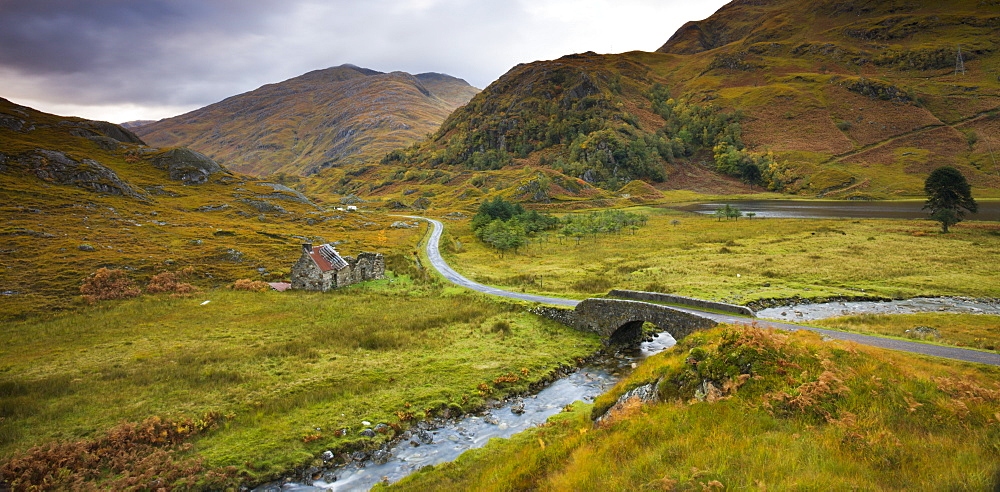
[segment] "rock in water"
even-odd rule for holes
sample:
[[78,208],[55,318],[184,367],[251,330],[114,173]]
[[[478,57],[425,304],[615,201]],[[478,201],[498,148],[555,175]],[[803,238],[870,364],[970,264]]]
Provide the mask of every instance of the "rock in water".
[[517,400],[511,407],[511,412],[517,415],[525,414],[525,405],[523,400]]
[[384,449],[379,449],[372,453],[371,457],[372,461],[379,465],[387,463],[391,458],[391,454],[388,450]]

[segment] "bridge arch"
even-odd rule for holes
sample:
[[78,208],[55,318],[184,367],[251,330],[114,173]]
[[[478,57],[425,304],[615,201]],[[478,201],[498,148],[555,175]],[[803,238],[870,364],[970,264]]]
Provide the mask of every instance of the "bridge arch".
[[537,308],[534,312],[556,320],[580,330],[598,334],[606,344],[627,344],[638,340],[641,336],[643,323],[650,322],[667,332],[677,341],[694,331],[706,329],[716,326],[717,322],[711,319],[665,306],[638,301],[615,299],[602,299],[592,298],[580,302],[574,310],[551,308]]

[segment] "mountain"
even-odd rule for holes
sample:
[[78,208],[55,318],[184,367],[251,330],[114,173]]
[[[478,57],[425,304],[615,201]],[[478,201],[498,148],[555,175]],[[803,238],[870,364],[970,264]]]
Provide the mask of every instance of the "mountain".
[[608,190],[615,190],[637,178],[662,190],[677,188],[713,192],[767,188],[781,192],[844,198],[882,198],[920,195],[926,174],[943,164],[959,167],[981,195],[1000,196],[1000,78],[1000,3],[975,0],[930,1],[820,0],[742,0],[728,4],[706,20],[684,24],[658,51],[603,55],[586,53],[516,66],[454,113],[429,140],[389,155],[383,163],[422,168],[493,169],[524,165],[553,169]]
[[364,230],[380,220],[360,213],[327,212],[300,193],[282,185],[232,172],[202,154],[185,148],[149,147],[131,131],[110,123],[48,114],[0,98],[0,250],[0,293],[3,297],[0,320],[42,310],[72,307],[83,279],[101,267],[124,269],[140,281],[157,273],[191,267],[202,285],[216,285],[238,279],[283,280],[300,251],[300,242],[327,242],[322,236],[336,229],[336,240],[355,245],[346,250],[373,250]]
[[383,73],[350,65],[313,71],[279,83],[267,85],[177,117],[170,118],[136,128],[136,132],[151,144],[159,146],[187,146],[202,152],[235,171],[260,176],[281,173],[293,175],[312,174],[324,168],[379,159],[385,153],[418,141],[435,130],[454,109],[466,103],[478,90],[460,79],[437,73],[411,74],[400,72]]
[[120,124],[121,127],[131,130],[147,125],[156,121],[157,120],[134,120],[126,122]]

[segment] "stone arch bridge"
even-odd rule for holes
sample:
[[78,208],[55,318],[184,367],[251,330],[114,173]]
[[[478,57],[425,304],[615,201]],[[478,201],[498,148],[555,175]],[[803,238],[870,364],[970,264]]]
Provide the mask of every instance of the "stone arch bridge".
[[606,344],[628,344],[641,339],[643,323],[648,322],[657,325],[660,330],[668,332],[675,340],[680,340],[695,331],[708,329],[717,326],[718,322],[710,318],[672,308],[667,306],[632,300],[597,298],[582,300],[574,309],[541,306],[533,309],[534,313],[554,320],[579,330],[598,334]]

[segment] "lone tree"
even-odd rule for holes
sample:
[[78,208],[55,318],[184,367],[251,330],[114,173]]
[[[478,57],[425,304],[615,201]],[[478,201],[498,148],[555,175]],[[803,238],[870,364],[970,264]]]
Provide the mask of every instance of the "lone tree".
[[941,223],[942,227],[942,233],[949,233],[949,227],[962,221],[966,210],[976,214],[978,207],[971,195],[971,187],[962,173],[949,165],[934,170],[925,181],[924,189],[928,197],[923,209],[930,209],[930,218]]

